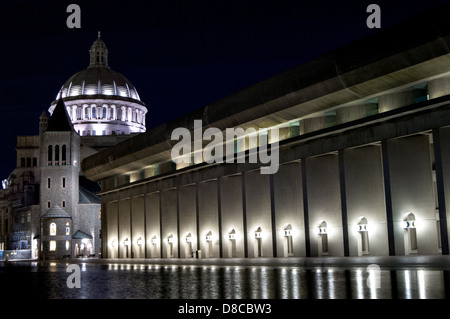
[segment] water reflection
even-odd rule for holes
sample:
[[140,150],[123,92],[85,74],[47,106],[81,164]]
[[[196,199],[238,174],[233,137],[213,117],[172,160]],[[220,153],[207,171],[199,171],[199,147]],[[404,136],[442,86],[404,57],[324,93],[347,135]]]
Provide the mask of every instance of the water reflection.
[[269,299],[425,299],[436,299],[449,297],[450,286],[449,271],[429,269],[415,269],[395,270],[376,267],[312,267],[308,268],[294,267],[233,266],[167,265],[113,263],[107,264],[81,263],[81,289],[69,289],[66,284],[68,274],[66,268],[68,264],[62,263],[46,263],[32,262],[0,267],[0,281],[11,284],[21,283],[23,288],[32,292],[30,297],[51,298],[143,298],[160,299],[164,298],[191,299]]

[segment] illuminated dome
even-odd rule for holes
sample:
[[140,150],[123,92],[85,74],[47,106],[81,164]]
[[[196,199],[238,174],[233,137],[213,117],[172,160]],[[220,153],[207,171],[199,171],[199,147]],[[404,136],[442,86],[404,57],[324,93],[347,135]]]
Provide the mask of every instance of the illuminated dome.
[[67,80],[65,84],[63,85],[56,98],[57,100],[61,98],[71,98],[85,95],[89,96],[94,95],[99,95],[116,96],[134,99],[140,101],[139,95],[132,83],[121,74],[108,68],[102,67],[89,67],[88,69],[80,71]]
[[93,135],[108,135],[125,134],[145,132],[145,118],[147,111],[145,104],[141,101],[135,86],[124,76],[108,67],[108,51],[105,44],[100,37],[100,31],[98,37],[89,50],[90,56],[90,63],[87,69],[78,72],[69,78],[63,85],[49,109],[51,114],[60,98],[64,101],[75,130],[82,136]]

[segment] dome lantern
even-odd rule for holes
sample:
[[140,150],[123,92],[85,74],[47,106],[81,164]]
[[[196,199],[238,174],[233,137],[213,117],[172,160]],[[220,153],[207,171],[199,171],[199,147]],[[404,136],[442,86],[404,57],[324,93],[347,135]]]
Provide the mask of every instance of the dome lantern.
[[99,30],[98,32],[98,36],[97,40],[93,43],[89,51],[90,55],[90,61],[89,68],[96,67],[104,67],[109,68],[108,65],[108,51],[104,42],[101,40],[100,35],[101,35]]

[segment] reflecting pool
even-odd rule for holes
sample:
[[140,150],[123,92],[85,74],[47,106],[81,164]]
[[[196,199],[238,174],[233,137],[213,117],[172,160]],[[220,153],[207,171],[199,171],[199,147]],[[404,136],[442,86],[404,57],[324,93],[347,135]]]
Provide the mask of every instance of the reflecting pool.
[[[119,299],[131,298],[148,299],[398,299],[438,299],[450,297],[450,279],[449,270],[443,270],[413,267],[406,269],[385,269],[376,265],[343,267],[328,266],[304,267],[285,266],[183,265],[120,263],[84,263],[80,260],[80,288],[69,288],[66,282],[71,273],[66,271],[69,263],[57,262],[17,262],[4,264],[0,263],[0,281],[3,287],[14,287],[14,291],[20,291],[23,298],[89,298],[102,299],[106,298]],[[11,297],[11,289],[5,297]]]

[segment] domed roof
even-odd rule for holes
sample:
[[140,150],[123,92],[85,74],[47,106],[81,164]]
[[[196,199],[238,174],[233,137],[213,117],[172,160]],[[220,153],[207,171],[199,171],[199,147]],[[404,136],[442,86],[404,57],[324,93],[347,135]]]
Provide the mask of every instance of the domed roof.
[[102,95],[126,97],[141,101],[137,91],[132,83],[128,79],[118,72],[114,71],[109,68],[101,67],[91,67],[78,72],[69,78],[64,84],[57,95],[56,100],[61,98],[74,97],[84,95]]
[[108,65],[108,51],[105,44],[100,38],[100,31],[98,37],[89,50],[90,56],[90,63],[87,69],[78,72],[69,78],[64,84],[57,95],[56,100],[76,97],[80,96],[101,95],[105,95],[111,97],[115,96],[120,97],[130,98],[138,101],[142,104],[139,96],[133,84],[125,77],[121,74],[112,70]]

